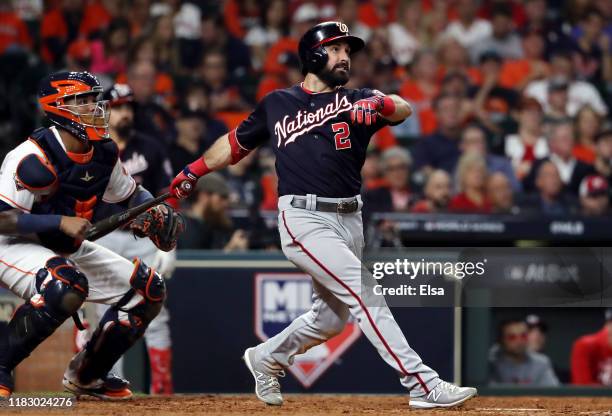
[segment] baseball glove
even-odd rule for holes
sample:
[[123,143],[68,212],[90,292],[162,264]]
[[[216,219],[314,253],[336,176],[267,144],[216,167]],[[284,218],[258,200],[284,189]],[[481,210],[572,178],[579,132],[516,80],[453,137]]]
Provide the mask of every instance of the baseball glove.
[[185,223],[182,215],[174,211],[172,207],[166,204],[160,204],[150,209],[137,217],[131,222],[130,228],[136,237],[149,237],[154,244],[161,250],[168,251],[175,249],[178,235],[184,231],[185,227]]

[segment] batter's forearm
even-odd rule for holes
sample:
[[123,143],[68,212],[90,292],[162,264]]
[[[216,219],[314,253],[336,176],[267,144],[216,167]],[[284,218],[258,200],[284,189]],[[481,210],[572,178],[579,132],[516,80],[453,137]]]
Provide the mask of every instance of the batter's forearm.
[[393,114],[383,117],[392,122],[402,121],[409,117],[413,113],[412,108],[408,102],[401,97],[395,94],[391,94],[387,96],[392,100],[395,105],[395,110]]
[[228,134],[224,134],[223,136],[219,137],[209,149],[204,153],[203,158],[206,165],[209,169],[213,171],[225,168],[231,163],[231,148],[228,137]]

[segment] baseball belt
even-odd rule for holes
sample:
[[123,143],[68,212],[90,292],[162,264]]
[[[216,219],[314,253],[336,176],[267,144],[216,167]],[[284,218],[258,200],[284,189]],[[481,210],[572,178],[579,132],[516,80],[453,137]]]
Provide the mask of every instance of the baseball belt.
[[[357,198],[352,198],[354,199],[337,202],[322,201],[317,198],[315,210],[323,212],[331,212],[345,214],[355,213],[358,209],[359,205]],[[307,197],[294,196],[291,202],[291,206],[295,208],[307,209]]]

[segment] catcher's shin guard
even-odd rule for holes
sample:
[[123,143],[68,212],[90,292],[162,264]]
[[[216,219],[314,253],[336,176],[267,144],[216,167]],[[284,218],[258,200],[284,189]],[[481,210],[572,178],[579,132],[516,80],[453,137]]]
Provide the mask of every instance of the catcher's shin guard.
[[[156,272],[137,259],[135,263],[135,269],[130,281],[132,288],[117,304],[107,310],[92,337],[86,346],[82,361],[77,371],[79,382],[85,385],[106,376],[114,364],[144,333],[148,325],[160,311],[165,297],[165,284],[163,278]],[[141,302],[129,310],[122,309],[136,293],[140,294],[144,298]]]
[[0,336],[0,387],[12,391],[13,387],[10,372],[24,359],[43,341],[48,337],[68,318],[76,313],[88,295],[88,281],[84,274],[74,267],[67,259],[60,257],[54,257],[48,260],[44,268],[39,270],[36,276],[36,286],[38,293],[17,309],[8,325]]

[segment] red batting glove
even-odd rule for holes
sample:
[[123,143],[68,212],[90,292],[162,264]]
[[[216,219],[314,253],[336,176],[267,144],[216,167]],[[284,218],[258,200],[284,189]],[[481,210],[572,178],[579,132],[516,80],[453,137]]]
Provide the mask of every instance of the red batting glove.
[[206,165],[202,157],[196,161],[187,166],[175,177],[170,186],[170,192],[172,196],[178,199],[183,199],[189,196],[194,190],[198,179],[211,171]]
[[382,96],[376,95],[358,101],[353,104],[353,109],[351,113],[351,119],[352,123],[371,125],[376,123],[377,114],[381,114],[384,118],[391,115],[395,112],[395,104],[391,98],[387,96]]

